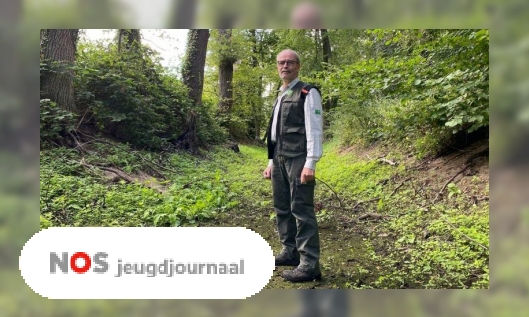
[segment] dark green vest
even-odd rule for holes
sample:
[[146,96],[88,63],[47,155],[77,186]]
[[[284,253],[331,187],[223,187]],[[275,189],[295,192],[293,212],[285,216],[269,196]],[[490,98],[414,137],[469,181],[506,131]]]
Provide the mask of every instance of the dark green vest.
[[268,158],[272,160],[275,151],[277,156],[294,157],[302,156],[307,154],[307,145],[305,127],[305,121],[304,104],[306,95],[310,89],[316,87],[300,81],[291,88],[292,93],[284,96],[280,106],[280,121],[278,121],[278,132],[276,135],[276,144],[271,143],[271,130],[274,111],[272,113],[267,132]]

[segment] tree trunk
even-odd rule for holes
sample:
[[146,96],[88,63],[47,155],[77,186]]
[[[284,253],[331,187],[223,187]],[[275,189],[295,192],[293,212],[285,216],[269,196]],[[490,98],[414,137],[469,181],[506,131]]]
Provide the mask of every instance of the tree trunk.
[[[193,108],[196,109],[202,106],[202,96],[204,77],[204,70],[206,58],[207,48],[210,33],[208,29],[190,29],[188,35],[186,53],[182,68],[182,74],[183,82],[189,89],[189,96],[193,102]],[[192,110],[187,114],[185,131],[178,139],[182,143],[184,148],[188,150],[192,153],[198,153],[198,141],[196,127],[196,112]]]
[[[263,102],[262,97],[262,81],[263,77],[261,74],[258,79],[257,85],[258,89],[256,93],[256,98],[251,100],[255,100],[252,108],[254,111],[254,141],[260,141],[260,137],[262,120],[262,106]],[[261,56],[260,47],[257,38],[255,29],[251,29],[250,33],[253,44],[252,49],[253,54],[251,58],[251,64],[254,69],[258,68],[258,61],[257,56]]]
[[[141,29],[118,29],[117,33],[118,47],[118,52],[121,54],[120,57],[125,62],[121,65],[132,65],[140,67],[142,72],[148,79],[153,84],[161,85],[161,81],[155,70],[147,64],[147,62],[142,53],[141,33]],[[141,86],[137,89],[142,95],[146,96],[149,92],[145,86]],[[123,66],[120,66],[120,70],[123,71]]]
[[236,60],[234,56],[230,52],[231,36],[232,32],[231,29],[219,29],[219,39],[222,46],[221,56],[219,66],[219,93],[220,97],[219,104],[219,109],[221,113],[228,115],[228,122],[230,113],[233,105],[233,89],[232,85],[233,75],[233,65]]
[[190,29],[188,35],[186,53],[182,69],[182,74],[183,82],[189,89],[189,96],[193,101],[196,106],[201,106],[202,102],[202,96],[204,76],[204,69],[205,65],[208,41],[210,36],[210,33],[208,29]]
[[188,113],[188,114],[186,122],[186,130],[187,128],[186,135],[184,141],[184,148],[188,150],[192,153],[194,154],[198,153],[198,141],[196,125],[196,112],[192,110]]
[[319,40],[320,34],[320,30],[318,29],[314,29],[314,37],[315,49],[314,60],[314,64],[317,68],[318,70],[320,67],[320,61],[319,56],[321,51],[320,46],[320,38]]
[[48,69],[41,74],[41,98],[50,100],[57,103],[60,108],[74,112],[78,111],[75,104],[73,83],[74,77],[74,72],[71,68],[75,62],[76,46],[78,37],[79,29],[49,29],[42,32],[42,54],[43,62],[47,64]]
[[232,78],[233,80],[233,62],[228,59],[224,59],[220,61],[219,70],[219,80],[220,84],[219,89],[220,96],[219,105],[220,111],[225,114],[230,114],[233,103]]
[[[323,55],[323,62],[327,64],[328,64],[332,55],[330,42],[329,35],[327,31],[327,29],[321,29],[320,32],[321,32]],[[327,65],[324,65],[324,68],[327,68]]]
[[[126,51],[130,51],[139,52],[141,44],[141,35],[139,29],[118,29],[118,52]],[[122,46],[124,49],[123,51]]]
[[[322,46],[323,61],[324,63],[323,68],[328,71],[330,60],[332,56],[331,45],[329,35],[327,31],[327,29],[320,29],[321,34]],[[328,112],[333,106],[333,104],[335,104],[337,100],[333,100],[330,98],[324,98],[326,99],[323,104],[324,111]],[[325,126],[327,126],[329,122],[325,122]],[[324,121],[328,121],[325,119],[324,117]]]

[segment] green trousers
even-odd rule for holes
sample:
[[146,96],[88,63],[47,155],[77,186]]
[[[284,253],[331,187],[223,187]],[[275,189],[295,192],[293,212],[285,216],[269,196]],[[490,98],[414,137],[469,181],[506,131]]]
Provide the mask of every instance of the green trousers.
[[277,214],[276,220],[279,238],[283,248],[282,252],[287,252],[288,255],[293,256],[298,252],[300,256],[300,266],[309,269],[319,269],[320,245],[318,227],[314,209],[314,200],[315,180],[302,185],[300,177],[306,160],[304,156],[293,158],[288,158],[281,156],[276,156],[273,161],[273,166],[271,179],[272,183],[274,208]]

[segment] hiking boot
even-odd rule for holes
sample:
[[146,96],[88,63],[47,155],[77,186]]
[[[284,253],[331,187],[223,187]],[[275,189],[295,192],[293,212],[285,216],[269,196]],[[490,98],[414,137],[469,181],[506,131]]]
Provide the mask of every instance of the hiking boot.
[[287,254],[282,252],[283,253],[281,253],[275,257],[275,266],[297,266],[301,263],[300,262],[299,253],[297,257],[293,258],[289,257]]
[[296,269],[291,270],[287,270],[283,271],[282,276],[285,280],[296,283],[297,282],[308,282],[316,280],[321,280],[322,276],[320,271],[315,269],[309,270],[305,270],[301,269],[298,267],[294,268]]

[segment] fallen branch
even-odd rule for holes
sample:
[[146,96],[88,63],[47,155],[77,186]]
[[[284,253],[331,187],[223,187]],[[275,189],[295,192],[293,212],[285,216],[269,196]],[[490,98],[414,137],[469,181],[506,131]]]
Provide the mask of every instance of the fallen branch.
[[380,219],[386,218],[389,216],[386,216],[374,213],[365,213],[367,214],[360,215],[357,219],[358,221],[369,218]]
[[342,207],[342,201],[339,197],[337,193],[326,183],[320,179],[316,177],[316,179],[326,185],[334,194],[335,195],[339,202],[339,207]]
[[449,159],[444,162],[444,164],[446,164],[457,158],[458,158],[468,153],[468,151],[461,151],[461,152]]
[[397,163],[390,160],[384,158],[380,158],[379,161],[384,162],[392,166],[398,165],[397,164]]
[[[132,151],[125,148],[117,144],[106,141],[102,139],[94,138],[92,137],[93,141],[102,143],[113,146],[113,147],[117,147],[126,152],[136,156],[138,157],[146,163],[151,165],[152,166],[148,166],[159,176],[159,178],[167,179],[166,178],[162,173],[155,169],[152,165],[154,165],[162,169],[175,173],[180,173],[180,171],[174,170],[158,164],[157,163],[150,160],[145,159],[145,158],[135,151]],[[81,133],[83,135],[91,137],[91,136]]]
[[487,146],[487,148],[479,152],[475,153],[468,158],[467,159],[465,162],[465,164],[469,164],[472,163],[473,160],[479,157],[486,156],[490,155],[489,154],[489,149]]
[[466,165],[465,167],[458,172],[445,183],[441,189],[437,194],[434,200],[433,201],[434,204],[438,199],[449,183],[451,183],[455,178],[466,170],[471,165]]
[[83,157],[81,160],[81,165],[82,165],[88,168],[96,169],[96,168],[110,172],[115,174],[120,178],[126,182],[129,183],[135,183],[134,179],[124,172],[118,169],[107,167],[101,166],[97,166],[86,163],[86,162]]
[[390,197],[394,195],[399,188],[407,181],[411,179],[411,177],[407,177],[409,178],[404,179],[393,191],[390,195]]
[[144,186],[155,190],[161,193],[163,193],[164,192],[160,189],[154,186],[150,186],[147,184],[138,182],[133,178],[124,172],[116,168],[107,167],[101,166],[97,166],[86,163],[86,162],[83,157],[81,160],[81,165],[82,165],[87,168],[92,169],[99,169],[110,172],[118,176],[119,178],[128,183],[138,183]]
[[409,171],[417,170],[425,168],[424,165],[430,164],[429,163],[429,161],[425,160],[424,161],[417,165],[410,167],[406,167],[406,170]]
[[74,148],[79,148],[81,152],[87,153],[87,152],[83,147],[82,145],[76,137],[70,132],[67,133],[72,137],[76,144],[76,147]]
[[342,222],[342,226],[343,225],[351,226],[352,224],[357,222],[357,220],[352,218],[347,218],[349,217],[342,216],[337,219]]
[[352,209],[356,209],[356,206],[357,208],[360,204],[372,202],[381,199],[378,197],[365,201],[358,201],[352,208]]
[[473,203],[473,204],[477,204],[482,201],[489,201],[489,197],[487,196],[479,197],[472,195],[474,196],[470,196],[472,197],[470,198]]
[[[157,177],[165,180],[166,179],[167,179],[163,173],[162,173],[151,165],[149,165],[149,169],[151,169],[151,171],[155,173]],[[142,158],[144,157],[142,157],[138,154],[139,157],[146,162],[148,161]],[[154,162],[150,162],[150,163],[155,164]]]
[[75,129],[76,131],[80,129],[79,128],[82,123],[84,119],[84,118],[88,112],[89,112],[90,108],[87,108],[87,109],[84,113],[81,119],[78,123]]

